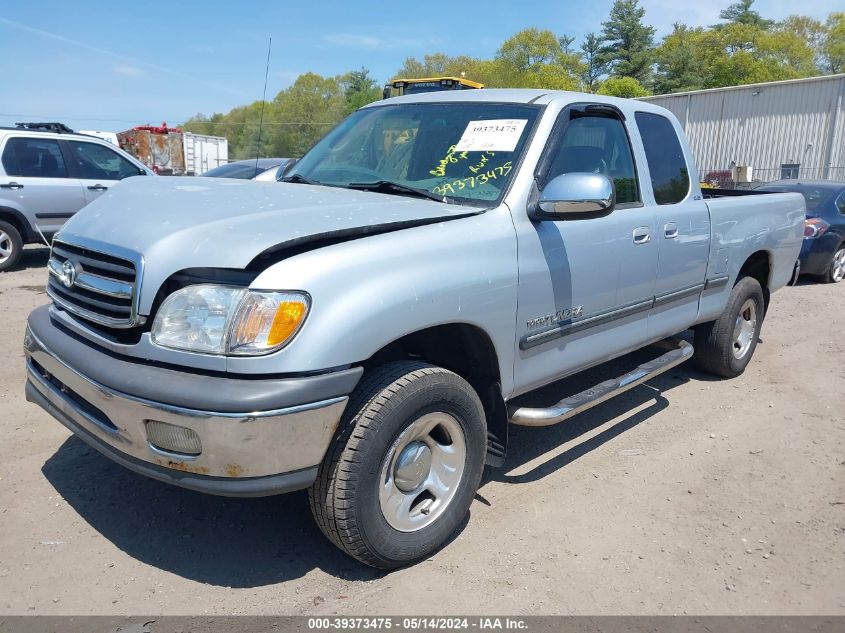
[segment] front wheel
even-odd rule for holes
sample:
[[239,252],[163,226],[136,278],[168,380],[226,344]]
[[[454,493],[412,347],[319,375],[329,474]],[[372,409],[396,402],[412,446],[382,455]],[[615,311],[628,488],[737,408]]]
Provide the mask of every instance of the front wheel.
[[845,243],[843,243],[833,255],[830,266],[824,277],[825,281],[829,283],[838,283],[845,279]]
[[325,458],[309,496],[312,511],[321,530],[335,545],[360,561],[377,568],[390,569],[420,561],[439,549],[453,534],[466,515],[482,476],[486,449],[486,421],[482,405],[474,389],[459,376],[447,370],[419,362],[405,361],[386,364],[367,375],[352,395],[336,437]]
[[715,321],[696,326],[694,342],[695,351],[694,360],[699,369],[723,377],[731,378],[742,374],[753,356],[759,338],[765,311],[765,302],[763,292],[759,282],[751,277],[744,277],[738,280],[731,293],[722,315]]

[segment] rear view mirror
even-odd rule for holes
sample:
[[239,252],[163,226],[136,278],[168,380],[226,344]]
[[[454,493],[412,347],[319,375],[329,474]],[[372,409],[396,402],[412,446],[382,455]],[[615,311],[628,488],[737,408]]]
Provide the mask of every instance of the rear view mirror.
[[532,219],[543,220],[563,220],[602,216],[611,213],[615,204],[614,186],[611,180],[602,174],[576,172],[559,175],[549,181],[540,193],[536,207],[531,214]]

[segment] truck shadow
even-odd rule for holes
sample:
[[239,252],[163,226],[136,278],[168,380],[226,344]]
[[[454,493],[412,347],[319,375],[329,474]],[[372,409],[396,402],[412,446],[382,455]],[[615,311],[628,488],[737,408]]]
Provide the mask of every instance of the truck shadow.
[[237,499],[205,495],[154,481],[121,468],[72,435],[44,465],[41,471],[57,491],[94,530],[132,557],[145,563],[189,579],[213,585],[240,588],[258,587],[296,579],[317,568],[344,580],[369,580],[383,575],[379,571],[363,566],[342,553],[326,540],[312,520],[306,492],[254,499]]
[[[312,519],[305,492],[255,499],[235,499],[204,495],[151,480],[118,466],[72,435],[44,464],[41,471],[56,490],[91,527],[133,558],[185,578],[217,586],[250,588],[294,580],[317,568],[343,580],[364,581],[382,577],[385,573],[363,566],[339,551],[323,537]],[[507,464],[500,470],[487,469],[482,485],[492,482],[517,484],[535,481],[563,467],[660,412],[670,404],[660,393],[691,380],[708,378],[682,366],[559,425],[540,429],[512,427]],[[510,474],[548,452],[632,411],[612,426],[519,475]],[[567,382],[567,387],[577,392],[582,381],[595,380],[594,370]],[[539,394],[551,403],[563,396],[555,384]]]
[[[495,482],[518,484],[536,481],[560,469],[651,418],[669,407],[670,402],[663,394],[693,379],[699,381],[713,381],[718,379],[695,370],[690,363],[686,363],[562,423],[548,427],[530,428],[511,425],[509,430],[508,453],[504,466],[500,469],[486,469],[482,483]],[[528,401],[519,403],[524,406],[550,406],[562,399],[610,377],[622,374],[655,355],[642,350],[546,387],[532,395]],[[524,467],[558,447],[570,443],[618,418],[616,423],[535,465],[526,471]]]
[[[564,467],[669,407],[669,402],[661,392],[687,380],[681,379],[671,384],[658,386],[654,380],[650,386],[640,386],[630,392],[558,425],[541,428],[511,427],[506,464],[502,469],[486,471],[490,478],[485,480],[514,484],[534,482]],[[523,467],[556,447],[569,443],[616,418],[630,414],[610,427],[523,472]],[[650,402],[646,408],[638,408]],[[518,470],[521,474],[510,474]]]

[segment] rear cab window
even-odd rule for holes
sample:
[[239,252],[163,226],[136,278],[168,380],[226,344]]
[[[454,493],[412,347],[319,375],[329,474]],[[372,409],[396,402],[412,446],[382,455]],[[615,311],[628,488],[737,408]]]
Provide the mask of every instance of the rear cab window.
[[2,157],[3,168],[8,176],[47,178],[64,178],[68,176],[66,167],[58,141],[50,139],[14,137],[8,140],[3,150]]
[[656,113],[636,112],[635,117],[644,148],[655,200],[658,205],[675,204],[684,200],[690,192],[690,181],[688,168],[681,145],[674,127],[669,119]]

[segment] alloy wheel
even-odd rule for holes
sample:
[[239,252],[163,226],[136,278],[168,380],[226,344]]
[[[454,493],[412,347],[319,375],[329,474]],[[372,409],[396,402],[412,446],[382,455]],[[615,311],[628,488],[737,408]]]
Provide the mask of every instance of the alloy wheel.
[[831,271],[831,276],[834,282],[839,282],[845,279],[845,248],[841,248],[834,254]]
[[733,353],[736,359],[742,359],[748,352],[752,345],[757,328],[757,306],[754,300],[749,298],[744,302],[737,318],[734,330]]
[[441,516],[454,497],[460,485],[464,472],[466,456],[466,443],[461,425],[452,415],[442,412],[434,412],[423,415],[409,425],[399,436],[388,451],[381,469],[379,496],[380,508],[385,519],[391,527],[402,532],[415,532],[431,524]]
[[11,237],[6,233],[0,229],[0,263],[7,261],[12,255],[14,247]]

